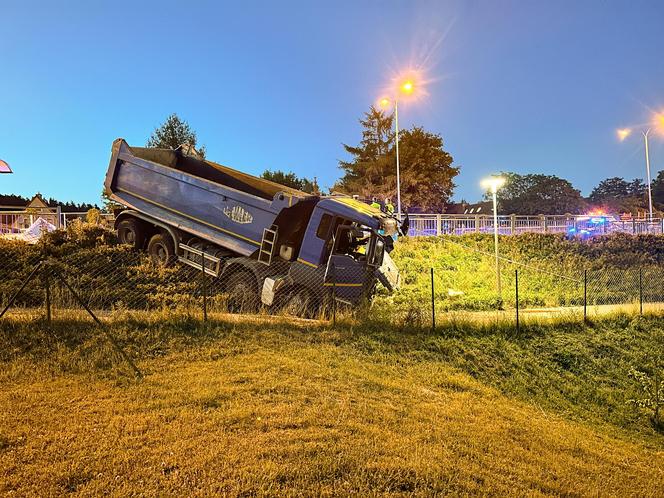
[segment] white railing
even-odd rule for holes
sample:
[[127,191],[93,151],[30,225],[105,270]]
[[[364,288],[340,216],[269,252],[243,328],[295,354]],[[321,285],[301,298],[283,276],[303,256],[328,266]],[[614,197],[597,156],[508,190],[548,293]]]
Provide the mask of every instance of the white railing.
[[[582,236],[618,232],[638,234],[643,233],[653,233],[660,234],[664,233],[664,218],[619,220],[609,216],[544,215],[538,216],[502,215],[498,217],[498,233],[505,235],[510,235],[524,233],[563,233]],[[494,233],[494,219],[492,215],[414,214],[409,215],[410,223],[409,236],[461,235],[475,233]]]
[[0,211],[0,237],[4,238],[24,240],[31,242],[38,240],[44,230],[56,228],[60,227],[60,207],[55,208],[30,208],[22,210],[10,211]]
[[[87,212],[60,212],[60,226],[66,228],[67,225],[77,219],[84,221],[86,221],[87,216]],[[115,219],[113,213],[106,213],[102,212],[101,215],[102,222],[112,227]]]
[[[0,211],[0,237],[7,239],[25,240],[29,242],[37,242],[43,231],[47,231],[57,228],[65,228],[76,219],[86,220],[87,212],[61,212],[60,206],[53,208],[29,208],[21,210],[4,211]],[[102,222],[108,226],[112,227],[114,218],[113,214],[107,213],[101,213]]]

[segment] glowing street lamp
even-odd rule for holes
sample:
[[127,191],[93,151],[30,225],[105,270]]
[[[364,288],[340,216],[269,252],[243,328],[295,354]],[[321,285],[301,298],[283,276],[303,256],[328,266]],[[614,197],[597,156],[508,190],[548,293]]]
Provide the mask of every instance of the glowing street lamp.
[[618,129],[616,133],[617,133],[618,138],[621,142],[625,140],[632,132],[633,131],[629,128],[625,128],[621,129]]
[[[396,168],[397,192],[397,208],[398,220],[402,219],[400,187],[400,173],[399,150],[399,136],[398,113],[398,93],[394,100],[395,128]],[[415,88],[415,84],[409,79],[400,84],[399,88],[399,92],[408,95],[412,94]],[[390,106],[391,102],[389,98],[382,98],[379,102],[382,107],[386,108]]]
[[[649,128],[641,132],[643,136],[645,149],[646,169],[647,185],[649,209],[649,219],[651,222],[653,218],[652,203],[651,182],[650,169],[649,146],[649,136],[651,129]],[[617,132],[618,137],[621,142],[631,135],[632,130],[628,128],[618,129]]]
[[490,190],[492,194],[494,219],[494,237],[495,259],[496,279],[498,296],[501,297],[502,291],[501,287],[500,268],[499,250],[498,243],[498,226],[497,203],[497,190],[504,185],[505,181],[504,177],[493,176],[485,179],[481,182],[482,187]]

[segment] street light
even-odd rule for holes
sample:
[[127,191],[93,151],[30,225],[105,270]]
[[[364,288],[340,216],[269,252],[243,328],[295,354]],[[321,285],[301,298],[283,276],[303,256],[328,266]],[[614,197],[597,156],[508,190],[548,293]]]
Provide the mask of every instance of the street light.
[[[650,172],[649,143],[649,136],[651,129],[649,128],[641,132],[644,138],[645,155],[646,165],[646,171],[647,185],[649,209],[649,219],[651,222],[653,217],[652,206],[651,181]],[[628,128],[618,129],[617,132],[618,137],[621,142],[631,135],[632,130]]]
[[[398,220],[402,219],[400,187],[400,173],[399,150],[399,136],[398,113],[398,91],[396,96],[394,98],[395,130],[396,167],[397,195],[397,208]],[[399,85],[399,91],[405,95],[409,95],[413,93],[415,86],[412,80],[408,79]],[[379,103],[383,107],[389,107],[391,102],[389,98],[382,98]]]
[[[648,193],[649,215],[649,219],[652,223],[653,216],[651,184],[650,166],[649,147],[649,136],[652,129],[648,128],[641,131],[644,139],[644,143],[646,166],[647,189]],[[661,132],[664,133],[664,113],[658,113],[653,116],[652,121],[654,127]],[[621,142],[630,136],[633,130],[629,128],[617,129],[618,138]]]
[[498,296],[501,297],[502,292],[501,288],[500,267],[498,239],[498,226],[497,203],[497,190],[504,185],[505,181],[504,177],[493,176],[492,177],[485,179],[481,182],[482,186],[490,190],[492,194],[494,219],[494,237],[495,259],[496,279]]

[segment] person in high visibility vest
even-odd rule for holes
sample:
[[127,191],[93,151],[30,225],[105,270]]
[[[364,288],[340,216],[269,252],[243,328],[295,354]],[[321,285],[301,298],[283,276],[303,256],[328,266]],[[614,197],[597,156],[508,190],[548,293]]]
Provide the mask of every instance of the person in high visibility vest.
[[385,201],[385,212],[389,215],[393,215],[394,213],[394,206],[389,198],[386,198]]
[[378,201],[376,197],[373,197],[372,199],[372,203],[369,205],[372,207],[381,210],[381,205]]

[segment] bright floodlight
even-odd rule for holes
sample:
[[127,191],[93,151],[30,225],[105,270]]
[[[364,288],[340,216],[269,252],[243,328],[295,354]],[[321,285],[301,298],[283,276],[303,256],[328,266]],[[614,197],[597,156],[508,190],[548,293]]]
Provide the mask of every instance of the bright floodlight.
[[657,113],[654,117],[654,123],[655,127],[660,133],[664,133],[664,112],[660,112],[662,113]]
[[385,107],[389,107],[391,103],[389,99],[387,98],[382,98],[379,102],[380,106]]
[[495,194],[499,188],[505,184],[505,178],[497,176],[492,176],[481,181],[482,187],[489,189]]
[[407,80],[402,84],[401,89],[403,93],[408,94],[412,93],[414,89],[414,85],[412,81],[411,80]]
[[631,134],[632,130],[628,128],[624,128],[622,129],[618,129],[616,133],[620,141],[623,141]]

